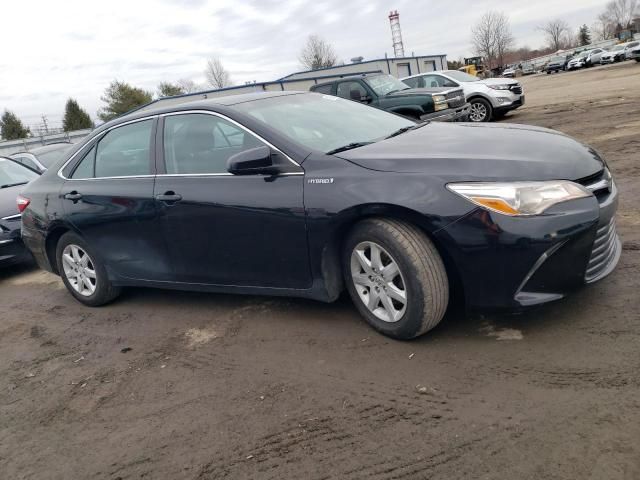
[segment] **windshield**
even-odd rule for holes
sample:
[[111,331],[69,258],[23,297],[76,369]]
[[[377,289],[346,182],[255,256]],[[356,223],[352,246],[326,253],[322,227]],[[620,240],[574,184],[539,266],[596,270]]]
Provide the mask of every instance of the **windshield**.
[[611,51],[618,51],[624,49],[624,47],[620,45],[617,45],[613,47]]
[[391,75],[377,75],[370,77],[366,77],[365,80],[377,95],[383,96],[393,92],[409,89],[407,85]]
[[71,147],[71,145],[67,147],[38,154],[36,155],[37,159],[47,168],[49,168],[64,156]]
[[38,174],[31,170],[11,160],[0,158],[0,187],[26,183],[38,177]]
[[554,63],[563,62],[565,61],[565,58],[560,56],[555,56],[557,57],[553,57],[550,59],[550,63]]
[[453,71],[447,71],[446,74],[450,77],[460,82],[474,82],[479,81],[481,80],[477,77],[466,73],[465,72],[455,71],[451,70]]
[[308,148],[326,153],[352,143],[373,142],[384,138],[404,127],[414,126],[415,122],[393,114],[352,101],[333,96],[318,94],[297,94],[270,98],[237,104],[233,108],[248,114],[296,142]]

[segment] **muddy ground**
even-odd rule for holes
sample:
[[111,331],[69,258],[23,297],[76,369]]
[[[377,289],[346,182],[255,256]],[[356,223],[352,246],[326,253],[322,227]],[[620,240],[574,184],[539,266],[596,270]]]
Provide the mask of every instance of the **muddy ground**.
[[618,223],[624,249],[619,267],[609,278],[557,304],[519,316],[449,314],[436,330],[414,342],[397,342],[376,334],[361,321],[347,297],[330,306],[312,301],[131,289],[112,305],[96,309],[85,308],[73,300],[56,277],[24,266],[0,272],[0,479],[330,479],[640,479],[640,305],[640,64],[628,62],[615,66],[553,76],[541,75],[522,79],[528,104],[504,120],[556,128],[595,146],[608,159],[622,194]]

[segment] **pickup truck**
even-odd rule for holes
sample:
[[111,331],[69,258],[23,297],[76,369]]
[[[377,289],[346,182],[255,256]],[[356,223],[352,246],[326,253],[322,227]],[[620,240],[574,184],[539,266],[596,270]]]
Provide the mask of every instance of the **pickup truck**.
[[467,121],[469,114],[469,105],[466,101],[462,89],[440,88],[412,88],[391,75],[383,74],[364,74],[355,76],[346,77],[314,85],[309,89],[313,92],[336,96],[367,104],[371,106],[420,121],[430,120],[437,121]]

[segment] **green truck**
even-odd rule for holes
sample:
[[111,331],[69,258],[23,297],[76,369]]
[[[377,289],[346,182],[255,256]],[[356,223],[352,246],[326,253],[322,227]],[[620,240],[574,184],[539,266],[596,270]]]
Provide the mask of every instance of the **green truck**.
[[420,121],[467,121],[469,113],[469,105],[466,100],[462,89],[456,89],[439,87],[425,88],[412,88],[391,75],[383,74],[363,74],[361,75],[345,77],[314,85],[309,89],[313,92],[336,96],[359,102]]

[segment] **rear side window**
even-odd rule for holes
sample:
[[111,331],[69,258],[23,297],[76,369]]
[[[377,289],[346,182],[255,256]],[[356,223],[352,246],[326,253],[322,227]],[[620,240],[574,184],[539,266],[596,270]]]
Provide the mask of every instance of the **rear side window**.
[[409,78],[402,80],[403,82],[404,83],[413,88],[420,88],[424,86],[422,77],[412,77],[414,78]]
[[145,120],[113,129],[104,136],[84,157],[71,176],[72,179],[93,178],[118,177],[147,175],[151,174],[150,167],[150,154],[153,120]]
[[164,126],[164,155],[167,174],[206,174],[227,173],[227,162],[230,157],[243,151],[265,145],[260,140],[240,127],[222,118],[206,114],[184,114],[165,117]]
[[326,84],[324,85],[314,86],[311,91],[318,93],[331,95],[332,91],[332,84]]

